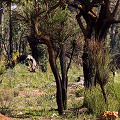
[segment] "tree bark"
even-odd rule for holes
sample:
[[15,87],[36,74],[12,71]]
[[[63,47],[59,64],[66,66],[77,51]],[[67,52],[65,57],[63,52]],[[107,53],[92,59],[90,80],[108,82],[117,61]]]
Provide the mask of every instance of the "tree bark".
[[45,41],[48,48],[49,58],[49,62],[53,73],[56,81],[57,92],[56,93],[56,99],[58,107],[58,111],[60,115],[63,115],[64,114],[64,110],[63,99],[62,101],[63,97],[62,95],[63,91],[62,93],[62,87],[61,80],[58,69],[56,64],[56,60],[54,50],[49,38],[46,38]]
[[12,32],[12,19],[11,21],[12,17],[11,19],[12,15],[11,8],[11,2],[10,4],[10,9],[9,18],[10,16],[9,21],[9,26],[10,30],[9,35],[10,33],[9,37],[9,41],[10,49],[10,54],[11,56],[13,52],[12,39],[12,35],[13,37]]
[[66,47],[64,43],[62,46],[62,48],[60,56],[60,61],[61,69],[62,79],[61,83],[62,87],[62,98],[64,109],[65,111],[67,107],[67,85],[68,81],[67,76],[67,72],[66,59]]
[[96,71],[93,61],[91,60],[91,56],[89,55],[89,51],[87,47],[88,46],[87,41],[87,39],[84,46],[84,50],[82,58],[83,60],[83,65],[84,79],[84,83],[85,87],[89,88],[89,86],[92,90],[92,87],[96,85],[96,81],[95,77],[96,75]]
[[[0,2],[0,25],[2,25],[2,19],[3,13],[2,2]],[[2,51],[2,32],[0,35],[0,55]]]
[[0,2],[0,24],[2,28],[1,29],[1,34],[0,38],[1,36],[0,45],[0,50],[2,54],[6,55],[6,49],[5,49],[3,40],[4,38],[4,15],[5,9],[4,2]]
[[10,59],[12,55],[13,51],[13,44],[12,46],[13,42],[12,44],[12,38],[13,34],[12,33],[12,13],[11,6],[12,8],[11,2],[6,3],[8,4],[9,12],[9,52],[8,59]]
[[[27,37],[27,39],[29,43],[32,53],[33,58],[38,62],[38,51],[37,47],[38,43],[37,39],[36,39],[34,34],[31,34],[31,35]],[[32,29],[32,28],[31,27],[31,29]]]
[[[90,60],[92,60],[90,54],[89,56],[88,44],[87,45],[88,40],[90,41],[94,41],[94,40],[98,42],[98,45],[100,42],[104,42],[104,50],[107,51],[105,50],[106,44],[106,40],[107,31],[111,24],[118,23],[120,22],[120,20],[116,20],[115,17],[119,4],[119,2],[120,0],[117,0],[116,5],[115,3],[114,10],[112,11],[110,11],[110,5],[109,0],[99,1],[93,0],[91,3],[89,0],[83,1],[85,0],[78,0],[78,4],[77,2],[73,4],[72,2],[72,6],[78,9],[79,9],[80,12],[76,15],[76,17],[78,24],[80,27],[84,36],[85,44],[84,43],[83,61],[83,68],[85,81],[85,85],[86,87],[90,87],[96,85],[96,83],[98,80],[101,87],[105,100],[106,101],[105,93],[104,89],[104,85],[100,83],[99,79],[100,80],[103,82],[104,78],[96,78],[97,74],[98,71],[98,73],[100,72],[98,67],[94,67],[94,63]],[[95,5],[99,4],[101,7],[99,11],[98,16],[94,10],[94,7],[98,7],[98,6]],[[84,26],[84,24],[82,21],[81,16],[83,17],[86,22],[86,26]],[[103,57],[105,56],[100,56]],[[96,57],[95,55],[94,57]],[[101,77],[100,75],[99,77]],[[104,52],[103,53],[104,55]]]

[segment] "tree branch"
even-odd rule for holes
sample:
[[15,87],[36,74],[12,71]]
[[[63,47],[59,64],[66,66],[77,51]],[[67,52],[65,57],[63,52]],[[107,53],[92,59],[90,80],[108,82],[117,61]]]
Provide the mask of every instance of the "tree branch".
[[113,19],[111,20],[113,24],[116,23],[120,23],[120,20]]
[[[59,4],[61,4],[63,0],[59,0],[59,2],[57,4],[50,8],[49,9],[46,15],[41,18],[41,16],[34,25],[35,34],[39,37],[41,38],[41,35],[39,35],[38,28],[39,24],[47,18],[49,14],[59,6],[61,5]],[[47,45],[47,41],[46,40],[48,39],[43,39],[43,42],[44,40]],[[43,10],[43,12],[44,12],[44,11]],[[43,36],[43,38],[44,38],[44,37]]]
[[37,2],[38,1],[34,0],[35,4],[34,6],[37,16],[38,14],[37,6]]
[[[40,17],[38,20],[36,24],[36,26],[39,26],[37,24],[40,24],[43,20],[47,18],[49,14],[59,6],[60,6],[60,5],[62,2],[62,0],[59,0],[59,2],[57,4],[50,8],[49,9],[47,13],[42,19]],[[44,13],[44,11],[40,13],[40,14]]]
[[105,2],[106,14],[107,17],[110,17],[111,13],[110,12],[109,5],[110,7],[110,1],[109,0],[105,0]]
[[67,74],[70,67],[73,55],[75,49],[76,43],[75,39],[74,41],[73,39],[73,47],[72,52],[70,57],[70,61],[67,67]]
[[78,0],[81,4],[81,5],[86,7],[86,5],[87,7],[90,2],[90,0]]
[[24,20],[25,20],[25,22],[29,23],[30,22],[27,18],[15,11],[13,11],[11,12],[16,14]]
[[55,9],[59,6],[61,5],[59,4],[61,4],[63,0],[59,0],[59,2],[48,10],[47,14],[49,14]]
[[81,21],[80,16],[82,15],[79,14],[75,16],[77,17],[76,18],[79,25],[82,31],[84,36],[86,36],[86,31],[84,27],[82,22]]

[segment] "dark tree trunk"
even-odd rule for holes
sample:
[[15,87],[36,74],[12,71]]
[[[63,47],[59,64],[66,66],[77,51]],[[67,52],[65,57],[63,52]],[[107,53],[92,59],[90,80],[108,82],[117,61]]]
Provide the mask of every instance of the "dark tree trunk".
[[60,63],[61,67],[62,81],[61,83],[62,87],[62,99],[64,108],[66,111],[67,105],[67,82],[68,84],[67,76],[67,72],[66,59],[66,55],[65,57],[66,53],[66,47],[64,43],[62,46],[62,48],[60,56]]
[[3,41],[4,29],[3,30],[4,26],[4,14],[5,8],[2,1],[1,3],[0,1],[0,24],[2,28],[1,29],[0,42],[0,53],[4,53],[2,54],[6,55],[6,52],[3,45]]
[[[2,19],[3,13],[2,2],[0,2],[0,25],[2,25]],[[2,51],[2,32],[0,35],[0,55]]]
[[[97,42],[97,43],[100,48],[100,44],[102,41],[104,45],[103,45],[104,47],[99,50],[103,49],[106,51],[102,51],[103,53],[101,54],[103,54],[107,51],[105,50],[106,46],[106,40],[107,31],[110,26],[111,25],[115,23],[120,23],[120,20],[116,19],[115,18],[119,5],[120,0],[117,0],[115,5],[113,11],[110,10],[111,8],[109,1],[110,0],[103,0],[99,1],[93,0],[92,1],[86,0],[86,2],[83,1],[85,0],[77,0],[79,1],[73,4],[72,2],[72,6],[78,9],[79,9],[80,12],[78,13],[76,17],[78,24],[80,27],[84,36],[85,44],[84,43],[83,61],[83,67],[85,82],[85,86],[90,88],[95,85],[97,81],[100,85],[103,93],[104,99],[105,97],[105,102],[107,101],[106,98],[107,100],[106,96],[103,83],[105,81],[106,83],[108,78],[104,78],[104,77],[100,75],[99,76],[97,75],[101,73],[101,70],[96,63],[100,61],[99,60],[97,61],[90,61],[94,59],[90,57],[92,56],[97,58],[97,54],[95,57],[94,54],[89,54],[89,51],[92,50],[94,51],[94,49],[88,49],[88,40],[90,41]],[[97,4],[101,6],[99,11],[96,12],[94,9],[95,6],[98,7]],[[84,24],[82,21],[81,16],[83,17],[86,22],[86,26],[84,26]],[[101,55],[102,61],[106,56]],[[102,72],[104,72],[104,68],[102,68]],[[95,62],[95,64],[93,63]],[[100,66],[100,63],[99,64]],[[103,64],[104,66],[104,63]]]
[[56,93],[56,99],[58,107],[58,111],[60,115],[64,114],[64,109],[63,102],[62,98],[63,100],[62,92],[63,94],[62,89],[61,80],[58,69],[56,64],[56,60],[54,50],[52,44],[51,45],[50,40],[46,40],[46,44],[48,48],[49,58],[49,62],[53,73],[56,81],[57,92]]
[[0,26],[2,23],[2,19],[3,13],[2,2],[0,2]]
[[12,43],[13,45],[12,40],[12,35],[13,37],[12,32],[12,13],[11,6],[12,8],[11,2],[8,2],[9,12],[9,55],[8,59],[10,59],[13,52],[13,46]]
[[92,90],[92,87],[96,85],[96,69],[94,61],[92,60],[92,56],[89,52],[89,46],[88,48],[90,39],[86,39],[88,40],[85,40],[85,42],[84,46],[82,60],[83,58],[83,65],[84,79],[84,83],[85,87],[89,87],[88,88],[90,87]]
[[53,46],[50,40],[49,36],[45,36],[40,38],[45,42],[46,46],[47,45],[49,57],[49,62],[54,76],[56,81],[56,86],[57,90],[56,94],[56,98],[58,109],[58,111],[60,115],[64,115],[64,109],[63,102],[62,98],[63,100],[62,91],[62,84],[60,83],[62,83],[60,75],[57,67],[56,60],[56,56],[54,52]]
[[83,58],[82,56],[83,61],[83,65],[84,79],[84,83],[85,87],[89,88],[89,86],[92,90],[92,87],[96,85],[96,79],[95,78],[96,74],[96,70],[90,58],[89,59],[89,54],[84,51],[83,54]]
[[38,43],[37,39],[34,34],[30,34],[32,35],[28,36],[28,38],[27,38],[31,49],[33,58],[38,62],[38,51],[37,47]]

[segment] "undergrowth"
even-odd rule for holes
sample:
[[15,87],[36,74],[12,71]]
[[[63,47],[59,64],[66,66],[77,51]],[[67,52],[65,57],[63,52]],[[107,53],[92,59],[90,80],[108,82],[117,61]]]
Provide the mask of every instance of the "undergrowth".
[[103,97],[101,89],[99,85],[98,85],[91,90],[90,89],[86,89],[85,91],[84,100],[84,104],[83,102],[84,107],[90,108],[89,109],[89,113],[93,115],[94,116],[99,117],[99,115],[105,111],[119,111],[120,109],[120,92],[119,94],[120,88],[120,83],[116,83],[112,80],[114,79],[112,77],[111,79],[105,87],[105,91],[107,96],[107,103],[105,103],[104,97]]
[[[38,68],[35,73],[29,72],[27,67],[25,65],[21,64],[17,64],[13,69],[9,69],[5,70],[4,71],[0,76],[0,82],[1,80],[0,87],[0,113],[16,118],[30,120],[38,120],[42,118],[49,118],[55,113],[57,116],[56,120],[57,119],[70,120],[74,119],[79,120],[91,118],[99,117],[100,114],[107,110],[112,111],[119,111],[120,109],[120,86],[119,75],[115,78],[117,82],[114,82],[113,77],[110,77],[109,83],[105,85],[105,89],[107,96],[107,104],[105,104],[103,96],[101,90],[100,86],[98,85],[91,90],[79,87],[75,88],[74,92],[75,92],[74,96],[68,95],[68,108],[66,111],[66,116],[65,118],[58,115],[57,109],[56,98],[56,87],[51,85],[55,80],[49,65],[48,65],[47,69],[48,68],[46,72],[44,73]],[[84,75],[83,74],[80,69],[78,69],[74,66],[72,66],[69,71],[68,74],[69,81],[76,82],[78,77],[82,77]],[[85,114],[80,114],[76,116],[76,114],[71,112],[70,109],[73,108],[79,108],[82,106],[87,107],[89,110],[88,114],[84,113]],[[31,92],[37,92],[41,93],[40,95],[32,94],[28,93]],[[82,101],[81,97],[84,97]],[[76,71],[80,70],[80,72]],[[24,95],[23,93],[24,90]]]

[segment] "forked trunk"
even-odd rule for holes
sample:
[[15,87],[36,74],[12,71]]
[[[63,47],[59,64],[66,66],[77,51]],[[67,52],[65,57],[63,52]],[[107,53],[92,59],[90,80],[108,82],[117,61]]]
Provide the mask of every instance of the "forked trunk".
[[68,83],[67,76],[67,72],[66,59],[66,55],[65,57],[66,51],[66,47],[64,43],[62,46],[62,48],[60,56],[60,61],[61,69],[62,79],[61,83],[62,87],[62,99],[64,108],[66,111],[67,105],[67,81]]
[[62,89],[61,80],[58,69],[56,64],[56,60],[54,51],[52,45],[49,40],[46,40],[46,44],[48,48],[49,58],[49,62],[53,73],[56,81],[56,86],[57,90],[56,94],[56,98],[58,109],[58,111],[60,115],[64,114],[64,107],[62,97],[63,99],[62,93],[63,95]]

